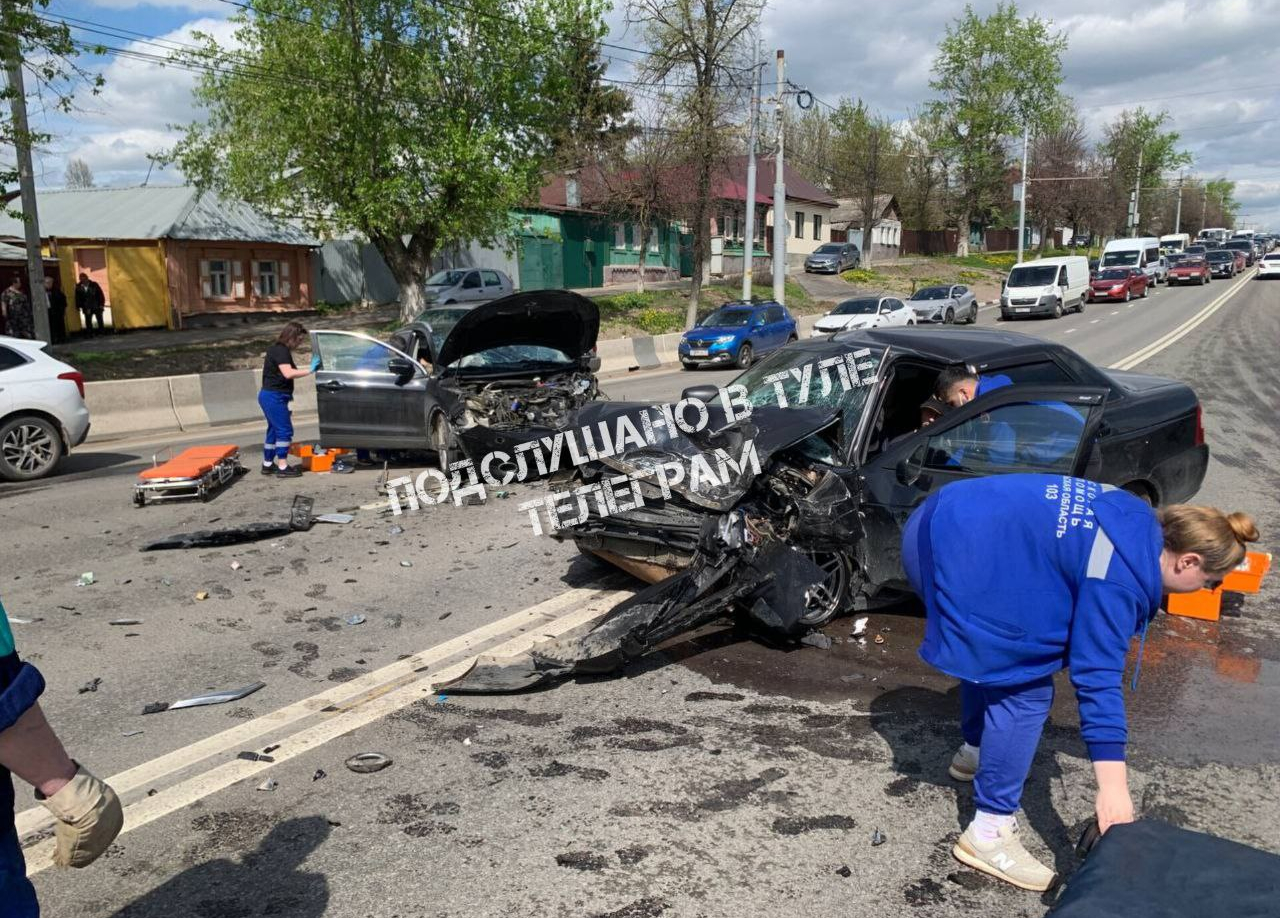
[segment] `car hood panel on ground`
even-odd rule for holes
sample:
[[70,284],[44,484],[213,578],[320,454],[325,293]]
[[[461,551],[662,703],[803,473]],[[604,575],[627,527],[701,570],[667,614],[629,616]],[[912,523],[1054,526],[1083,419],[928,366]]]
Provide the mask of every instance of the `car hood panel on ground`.
[[543,290],[518,293],[474,307],[455,324],[441,345],[437,359],[440,366],[447,367],[468,356],[498,347],[522,345],[552,348],[563,352],[573,361],[586,355],[596,346],[599,330],[599,312],[595,302],[568,290]]

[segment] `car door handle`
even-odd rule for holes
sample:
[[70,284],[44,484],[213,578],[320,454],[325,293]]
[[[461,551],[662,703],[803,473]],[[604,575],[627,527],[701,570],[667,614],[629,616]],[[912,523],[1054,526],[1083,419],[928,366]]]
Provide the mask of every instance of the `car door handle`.
[[316,388],[328,391],[336,391],[345,387],[345,384],[338,380],[332,380],[316,384]]

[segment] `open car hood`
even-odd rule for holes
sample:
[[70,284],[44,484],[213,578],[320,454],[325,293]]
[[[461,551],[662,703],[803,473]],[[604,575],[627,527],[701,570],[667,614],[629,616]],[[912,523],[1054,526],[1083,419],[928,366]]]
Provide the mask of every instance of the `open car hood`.
[[599,311],[594,302],[578,294],[564,290],[540,290],[513,294],[472,308],[455,324],[441,345],[437,358],[439,366],[447,367],[468,356],[498,347],[520,345],[548,347],[562,351],[572,360],[577,360],[590,352],[596,345],[599,329]]
[[[727,426],[719,404],[710,406],[710,422],[703,430],[691,435],[679,431],[673,436],[661,427],[654,427],[655,444],[600,457],[599,462],[626,474],[655,470],[663,464],[678,461],[684,466],[684,481],[671,483],[671,490],[697,505],[721,512],[729,511],[746,493],[756,476],[751,464],[742,460],[745,443],[752,440],[761,472],[766,470],[773,455],[839,423],[839,413],[831,409],[769,406],[755,407],[750,417]],[[653,406],[644,403],[594,402],[583,406],[576,417],[575,426],[597,428],[602,425],[611,432],[617,430],[621,415],[628,415],[637,430],[641,429],[640,414]],[[700,480],[697,488],[691,487],[691,461],[701,457],[714,472],[714,481]],[[721,449],[738,469],[719,461],[716,449]]]

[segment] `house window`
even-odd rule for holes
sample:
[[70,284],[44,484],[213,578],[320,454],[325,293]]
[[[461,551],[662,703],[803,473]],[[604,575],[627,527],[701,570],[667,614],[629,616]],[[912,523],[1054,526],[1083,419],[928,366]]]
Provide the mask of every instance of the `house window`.
[[813,214],[813,239],[816,241],[821,241],[822,235],[822,215],[818,214]]
[[633,224],[631,231],[631,241],[632,247],[639,251],[643,243],[642,242],[641,229],[639,224]]
[[626,245],[626,232],[624,223],[614,223],[614,247],[618,249],[625,249]]
[[804,238],[805,213],[796,210],[795,217],[794,234],[796,238],[800,239]]
[[208,266],[208,297],[231,297],[231,266],[229,261],[224,259],[212,259],[207,262]]
[[273,260],[256,262],[255,283],[255,293],[261,297],[275,297],[280,296],[280,271],[279,262]]
[[650,228],[649,243],[649,251],[655,253],[659,251],[659,229],[655,226]]

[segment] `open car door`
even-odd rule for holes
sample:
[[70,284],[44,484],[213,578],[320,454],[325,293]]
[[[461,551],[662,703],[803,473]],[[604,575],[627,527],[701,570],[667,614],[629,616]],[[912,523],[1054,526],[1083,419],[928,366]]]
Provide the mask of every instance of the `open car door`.
[[311,338],[313,352],[321,361],[315,377],[321,443],[323,447],[424,449],[427,445],[427,373],[410,355],[363,334],[337,331],[312,331]]
[[912,511],[930,495],[951,481],[989,475],[1027,473],[1082,475],[1089,464],[1108,390],[1083,386],[1010,386],[998,388],[906,437],[871,459],[863,470],[866,531],[871,550],[867,552],[868,578],[873,583],[908,590],[901,562],[901,534]]

